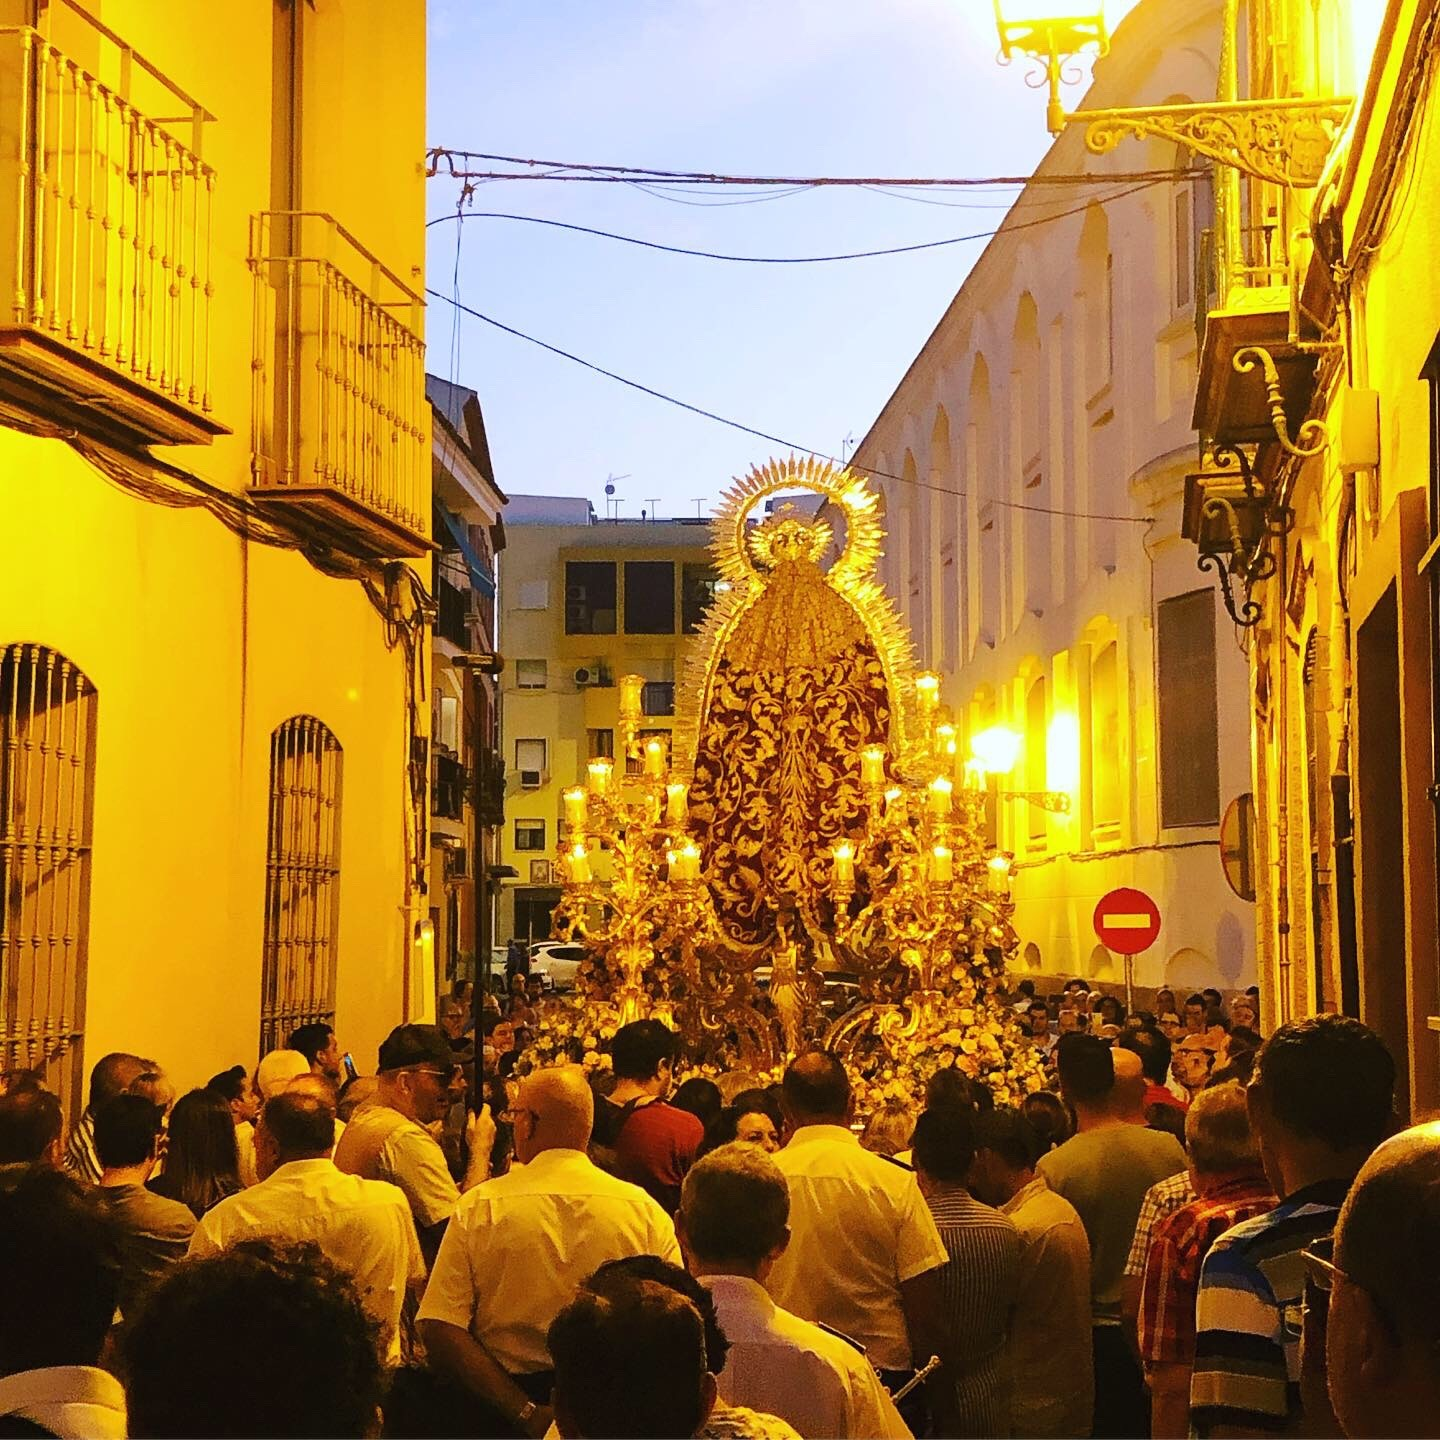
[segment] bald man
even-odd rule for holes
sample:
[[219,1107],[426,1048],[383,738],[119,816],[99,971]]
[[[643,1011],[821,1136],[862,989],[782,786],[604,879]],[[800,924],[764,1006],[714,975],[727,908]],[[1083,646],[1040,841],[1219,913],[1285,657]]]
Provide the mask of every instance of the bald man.
[[1357,1440],[1383,1436],[1408,1437],[1434,1435],[1440,1422],[1440,1122],[1412,1127],[1382,1144],[1360,1171],[1342,1209],[1335,1234],[1333,1267],[1309,1261],[1318,1281],[1331,1289],[1326,1347],[1329,1395],[1344,1434]]
[[1129,1050],[1116,1047],[1111,1052],[1114,1077],[1114,1087],[1112,1093],[1112,1112],[1122,1122],[1143,1125],[1147,1124],[1144,1106],[1146,1083],[1140,1056]]
[[525,1433],[541,1437],[550,1423],[551,1362],[546,1341],[549,1326],[583,1281],[604,1262],[649,1253],[680,1264],[680,1254],[670,1217],[644,1190],[601,1172],[586,1156],[594,1118],[593,1095],[580,1067],[557,1067],[535,1071],[523,1080],[511,1114],[519,1168],[476,1187],[462,1198],[445,1233],[418,1316],[431,1363],[509,1417]]

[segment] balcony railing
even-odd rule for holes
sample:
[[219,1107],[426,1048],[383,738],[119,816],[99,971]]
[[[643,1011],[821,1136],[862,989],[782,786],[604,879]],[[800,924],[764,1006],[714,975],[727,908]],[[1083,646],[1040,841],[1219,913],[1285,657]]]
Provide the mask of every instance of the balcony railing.
[[328,214],[271,211],[252,218],[250,261],[256,288],[254,444],[252,497],[342,549],[371,559],[429,553],[429,463],[420,298]]
[[[31,27],[0,28],[0,185],[10,202],[0,208],[0,264],[13,289],[8,314],[0,312],[0,391],[23,408],[82,429],[142,443],[196,443],[225,431],[210,414],[211,207],[216,175],[196,152],[207,113],[115,35],[87,16],[86,47],[122,78],[119,90],[105,83]],[[183,109],[183,119],[151,117],[132,98],[141,92],[158,107]],[[188,146],[172,130],[182,123],[192,140]]]
[[432,816],[458,822],[463,819],[468,790],[469,778],[463,765],[456,759],[436,752],[433,756],[432,802],[431,806]]

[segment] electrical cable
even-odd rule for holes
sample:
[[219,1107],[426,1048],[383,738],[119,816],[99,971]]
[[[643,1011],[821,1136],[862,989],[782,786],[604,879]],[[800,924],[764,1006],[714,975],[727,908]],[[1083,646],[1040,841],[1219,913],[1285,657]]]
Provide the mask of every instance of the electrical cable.
[[1084,213],[1091,205],[1111,203],[1162,182],[1150,181],[1134,185],[1107,196],[1092,197],[1083,205],[1007,226],[931,241],[865,251],[812,256],[777,257],[769,256],[743,256],[670,245],[549,218],[501,212],[451,212],[428,221],[427,228],[457,218],[504,220],[535,224],[598,237],[666,253],[731,263],[770,265],[792,265],[830,263],[892,256],[931,250],[995,237],[1003,228],[1007,234],[1026,230]]
[[[708,186],[741,185],[756,187],[884,187],[899,188],[1081,186],[1194,178],[1205,170],[1158,170],[974,177],[865,177],[831,176],[789,177],[742,175],[544,160],[451,149],[443,146],[430,148],[426,154],[426,173],[429,178],[443,173],[455,179],[571,180],[604,183],[633,183],[636,179],[652,184],[669,183],[702,184]],[[455,161],[475,160],[529,167],[523,171],[471,171],[456,167]],[[534,173],[537,166],[545,173]]]
[[[626,377],[501,322],[428,286],[427,294],[494,328],[646,395],[720,424],[793,451],[844,466],[844,462],[826,452],[812,448],[731,419]],[[986,497],[988,502],[1012,510],[1074,519],[1146,525],[1154,523],[1150,517],[1072,511],[997,497]],[[970,492],[931,483],[920,479],[856,465],[852,461],[848,467],[876,478],[891,480],[957,498],[965,498]]]

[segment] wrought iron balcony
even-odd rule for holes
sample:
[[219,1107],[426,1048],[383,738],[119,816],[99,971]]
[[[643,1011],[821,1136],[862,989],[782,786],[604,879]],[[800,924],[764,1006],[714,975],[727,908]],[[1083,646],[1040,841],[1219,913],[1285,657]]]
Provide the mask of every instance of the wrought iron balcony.
[[366,558],[383,559],[429,554],[430,473],[420,297],[329,215],[306,212],[268,212],[252,218],[250,257],[256,293],[253,499],[337,549]]
[[[87,15],[86,45],[120,80],[119,89],[105,83],[31,27],[0,28],[0,184],[9,201],[0,211],[0,264],[12,283],[9,313],[0,312],[0,397],[31,414],[130,444],[205,442],[226,430],[210,413],[211,206],[216,174],[197,154],[207,112],[109,30]],[[154,118],[139,102],[180,111],[184,118]]]
[[454,821],[462,821],[469,788],[469,777],[462,763],[454,758],[437,752],[432,755],[433,771],[431,805],[432,817]]

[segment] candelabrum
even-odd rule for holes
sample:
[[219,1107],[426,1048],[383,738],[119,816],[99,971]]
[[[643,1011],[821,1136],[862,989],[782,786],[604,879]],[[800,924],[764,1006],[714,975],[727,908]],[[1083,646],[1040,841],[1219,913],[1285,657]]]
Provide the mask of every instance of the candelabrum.
[[897,764],[882,746],[868,747],[860,756],[866,810],[859,834],[833,847],[830,892],[835,944],[861,975],[869,1000],[831,1024],[825,1044],[841,1053],[870,1058],[856,1069],[871,1078],[870,1106],[888,1092],[913,1100],[917,1078],[945,1065],[956,1065],[1011,1099],[1040,1083],[1011,1011],[997,993],[1016,946],[1009,889],[1010,859],[985,841],[988,777],[978,761],[960,759],[956,731],[938,707],[938,678],[924,673],[914,681],[919,735],[906,765]]
[[626,676],[621,681],[622,764],[603,757],[589,761],[586,784],[563,793],[565,836],[558,858],[565,889],[555,915],[560,935],[584,944],[590,953],[587,992],[603,996],[616,1026],[656,1013],[675,1020],[677,1008],[694,1008],[705,986],[700,952],[715,929],[715,917],[701,873],[701,852],[688,830],[687,785],[671,777],[667,743],[659,737],[638,738],[642,677]]

